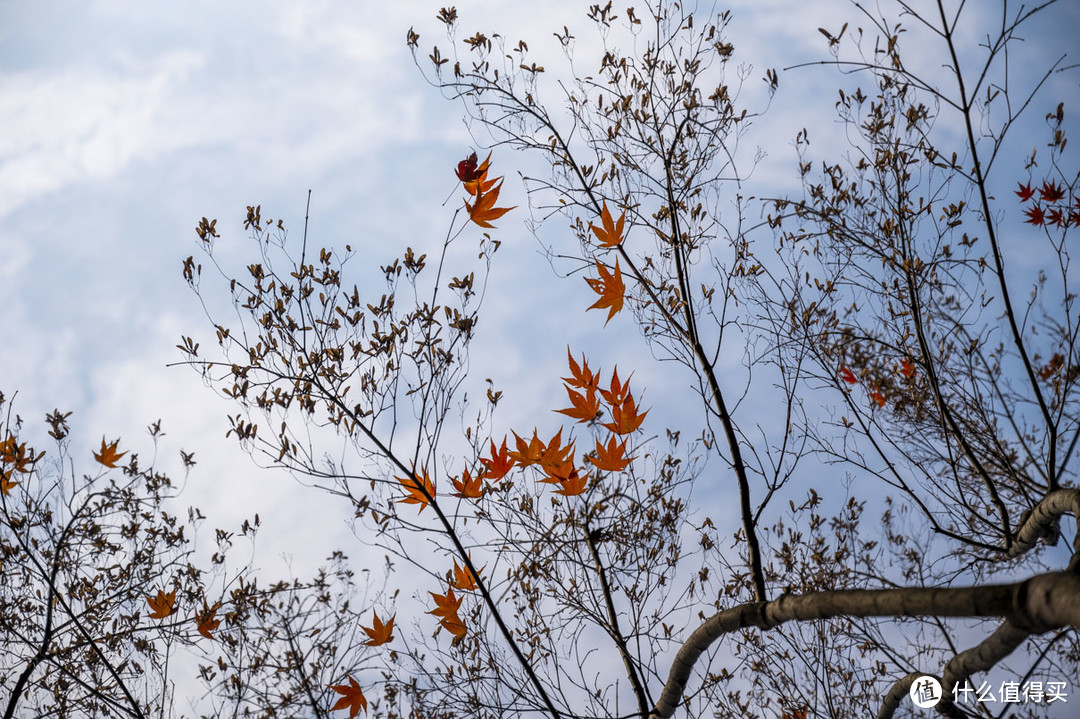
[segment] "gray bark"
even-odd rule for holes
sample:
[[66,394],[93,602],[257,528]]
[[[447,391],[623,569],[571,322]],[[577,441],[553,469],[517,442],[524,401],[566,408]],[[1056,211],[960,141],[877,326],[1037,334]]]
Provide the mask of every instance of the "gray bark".
[[1007,622],[979,646],[954,658],[946,668],[946,676],[961,676],[985,669],[1010,652],[1024,637],[1067,626],[1080,628],[1080,575],[1073,572],[1054,572],[1038,575],[1019,583],[951,588],[909,588],[878,590],[845,590],[817,592],[802,596],[784,595],[770,602],[749,602],[715,614],[694,631],[675,657],[667,682],[650,716],[656,719],[671,717],[679,704],[688,679],[698,658],[715,640],[728,633],[747,628],[771,629],[788,621],[808,621],[842,616],[855,617],[1001,617]]

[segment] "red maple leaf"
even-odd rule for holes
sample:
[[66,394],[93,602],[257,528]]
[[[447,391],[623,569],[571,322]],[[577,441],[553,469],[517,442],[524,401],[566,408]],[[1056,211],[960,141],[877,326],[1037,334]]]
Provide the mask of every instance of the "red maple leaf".
[[577,496],[584,493],[588,483],[589,475],[585,474],[580,474],[576,468],[569,472],[567,477],[559,482],[559,488],[555,493],[565,496]]
[[93,453],[95,460],[106,467],[111,468],[116,468],[116,463],[128,452],[117,452],[119,440],[118,439],[107,445],[103,436],[101,444],[101,451]]
[[471,195],[475,195],[479,192],[488,192],[500,178],[488,180],[487,175],[490,163],[490,152],[486,159],[477,166],[477,157],[474,153],[458,164],[455,174],[462,181],[465,190]]
[[622,403],[612,407],[612,421],[602,425],[613,433],[621,435],[633,433],[639,428],[649,411],[639,414],[633,396],[629,394]]
[[516,442],[517,449],[508,452],[508,457],[522,467],[527,467],[531,465],[539,463],[545,451],[545,445],[538,437],[535,427],[533,437],[527,441],[513,432]]
[[562,445],[561,428],[543,448],[537,462],[543,470],[549,474],[565,478],[573,466],[574,441],[565,446]]
[[613,371],[609,389],[605,390],[601,389],[601,395],[608,404],[613,406],[621,404],[629,394],[629,378],[624,382],[620,382],[618,375],[616,366]]
[[857,381],[857,379],[853,372],[846,366],[842,366],[840,372],[840,376],[843,381],[848,384],[855,384]]
[[1060,201],[1064,196],[1063,190],[1055,183],[1049,183],[1044,181],[1043,186],[1038,190],[1043,201],[1051,203]]
[[409,496],[396,500],[400,503],[420,504],[420,513],[436,495],[436,490],[425,469],[422,477],[419,472],[414,472],[414,476],[410,478],[395,477],[407,492]]
[[1022,203],[1029,201],[1034,194],[1034,190],[1030,187],[1030,183],[1026,184],[1026,185],[1018,183],[1020,189],[1016,193],[1019,197]]
[[458,179],[463,182],[467,182],[474,181],[479,178],[480,174],[477,166],[478,160],[477,155],[474,151],[470,156],[458,163],[455,173]]
[[[469,569],[468,564],[463,567],[459,566],[455,558],[454,560],[453,573],[453,579],[450,583],[451,587],[463,591],[476,591],[478,588],[477,580],[479,572],[483,572],[483,568],[474,571]],[[469,558],[471,563],[471,551],[469,551]]]
[[1040,226],[1044,224],[1044,213],[1041,207],[1036,205],[1027,210],[1025,214],[1028,218],[1025,222],[1036,226]]

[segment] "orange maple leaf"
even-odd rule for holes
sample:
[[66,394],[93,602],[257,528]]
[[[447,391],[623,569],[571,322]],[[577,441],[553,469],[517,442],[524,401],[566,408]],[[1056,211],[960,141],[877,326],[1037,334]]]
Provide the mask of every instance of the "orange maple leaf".
[[883,408],[886,403],[886,397],[879,389],[875,388],[871,391],[869,396],[871,400],[877,404],[879,408]]
[[538,461],[544,471],[550,474],[556,474],[564,477],[572,467],[574,441],[563,447],[561,444],[562,440],[561,435],[561,427],[545,447]]
[[590,387],[584,396],[567,385],[566,390],[570,401],[573,406],[555,411],[576,419],[579,423],[593,420],[600,411],[599,405],[600,401],[594,389]]
[[612,317],[622,309],[624,300],[625,286],[622,279],[621,271],[617,257],[614,273],[609,272],[606,266],[595,259],[596,266],[600,277],[596,279],[586,278],[587,282],[593,290],[599,294],[600,298],[587,309],[600,309],[609,308],[609,313],[605,325],[609,322]]
[[586,474],[580,474],[576,468],[570,471],[567,477],[559,482],[559,489],[556,490],[556,494],[567,496],[576,496],[581,494],[585,491],[590,476]]
[[407,497],[397,500],[400,503],[420,504],[420,513],[425,508],[436,495],[436,490],[425,469],[423,476],[414,472],[414,477],[410,478],[395,477],[409,493]]
[[613,434],[605,447],[598,438],[596,442],[596,456],[588,458],[591,463],[599,469],[606,471],[622,471],[628,466],[633,458],[625,456],[626,448],[626,440],[616,444],[616,438]]
[[562,378],[565,383],[572,387],[579,389],[599,389],[599,373],[594,374],[590,369],[583,353],[581,366],[575,361],[568,347],[567,350],[569,367],[572,377],[568,378]]
[[2,442],[0,442],[0,462],[11,463],[15,463],[18,452],[18,447],[14,436],[10,435]]
[[506,439],[504,438],[501,447],[497,450],[492,439],[490,443],[491,458],[480,458],[480,462],[484,465],[485,469],[483,476],[489,480],[496,481],[504,477],[515,464],[515,460],[510,458],[506,443]]
[[203,636],[209,639],[213,638],[211,632],[217,629],[220,625],[221,621],[215,619],[215,614],[220,605],[216,604],[212,607],[204,606],[203,610],[196,618],[197,631]]
[[517,449],[508,452],[509,458],[523,467],[538,463],[543,455],[545,448],[544,444],[538,437],[535,428],[532,439],[527,442],[522,438],[513,432],[517,445]]
[[915,366],[909,357],[902,357],[900,364],[900,374],[906,378],[910,378],[914,376],[915,372]]
[[622,404],[629,393],[629,378],[624,382],[620,382],[618,375],[616,366],[613,371],[612,377],[609,385],[609,389],[600,389],[603,400],[613,407]]
[[360,686],[350,674],[348,677],[349,685],[329,685],[334,691],[342,695],[331,708],[331,712],[341,709],[349,709],[349,715],[350,719],[356,717],[362,708],[367,713],[367,701]]
[[435,602],[436,608],[427,612],[441,618],[456,615],[460,607],[463,597],[457,597],[451,587],[445,595],[440,595],[429,591]]
[[625,210],[620,216],[616,224],[613,220],[605,201],[602,208],[601,217],[603,228],[599,228],[590,223],[590,228],[596,236],[603,247],[612,248],[621,244],[625,218]]
[[106,444],[104,437],[101,444],[101,451],[93,453],[94,459],[101,464],[109,468],[116,468],[116,462],[128,452],[117,453],[119,438],[110,444]]
[[[462,591],[474,591],[478,589],[477,580],[477,575],[484,570],[482,568],[475,573],[469,569],[467,564],[465,567],[460,567],[454,558],[453,577],[451,584],[452,587]],[[468,559],[471,561],[471,551]]]
[[1040,378],[1047,382],[1053,377],[1063,368],[1065,357],[1060,353],[1055,353],[1046,364],[1039,371]]
[[627,394],[622,403],[612,407],[612,421],[602,425],[612,432],[620,435],[632,433],[639,428],[649,411],[639,414],[632,394]]
[[789,713],[786,709],[782,712],[781,719],[806,719],[808,712],[808,707],[805,707],[799,710],[793,710]]
[[493,186],[486,192],[482,190],[476,194],[476,205],[470,205],[467,201],[465,205],[472,221],[479,226],[485,228],[494,228],[490,221],[497,219],[517,206],[501,208],[495,207],[502,186],[502,182]]
[[489,191],[500,178],[487,181],[486,177],[489,167],[491,154],[477,167],[477,154],[475,152],[458,164],[456,172],[458,179],[462,181],[464,187],[469,194],[475,196],[479,190],[481,193]]
[[[3,475],[10,478],[14,472],[27,473],[31,472],[31,466],[41,459],[45,455],[45,451],[35,456],[33,448],[27,449],[26,443],[18,443],[14,435],[9,435],[0,445],[0,462],[12,465],[11,469],[7,470]],[[15,486],[16,482],[10,486]]]
[[396,615],[393,616],[384,624],[373,609],[373,625],[371,628],[360,626],[369,637],[369,640],[364,644],[370,646],[378,646],[390,642],[393,638],[392,634],[394,621]]
[[439,595],[429,591],[436,603],[436,608],[427,612],[440,618],[440,625],[454,636],[452,644],[456,644],[463,640],[466,634],[466,628],[458,613],[463,597],[456,597],[451,587],[445,595]]
[[473,479],[468,468],[464,468],[461,479],[456,478],[452,478],[452,483],[456,491],[455,495],[464,498],[476,499],[483,496],[482,474]]
[[452,645],[456,645],[464,640],[467,633],[467,629],[463,622],[456,612],[448,617],[441,618],[440,623],[441,627],[448,631],[453,636]]
[[155,597],[147,597],[147,601],[150,607],[154,611],[148,616],[155,619],[164,619],[174,613],[175,596],[176,592],[174,591],[167,593],[160,589]]

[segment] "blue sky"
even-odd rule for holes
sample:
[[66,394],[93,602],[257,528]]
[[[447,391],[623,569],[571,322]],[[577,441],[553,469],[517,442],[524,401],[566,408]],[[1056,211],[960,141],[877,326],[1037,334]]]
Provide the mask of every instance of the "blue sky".
[[[0,306],[5,311],[0,351],[0,388],[9,398],[18,390],[17,410],[32,424],[54,407],[73,411],[73,449],[87,459],[102,435],[148,454],[143,427],[160,417],[167,435],[160,449],[164,466],[179,474],[178,448],[197,452],[184,499],[201,507],[213,526],[232,524],[258,511],[265,526],[259,541],[260,564],[276,575],[281,553],[293,554],[297,570],[355,542],[345,525],[349,510],[281,473],[259,470],[225,435],[228,405],[205,389],[193,371],[173,366],[181,333],[212,345],[206,318],[180,276],[180,261],[197,250],[194,229],[202,215],[218,219],[218,256],[235,268],[253,259],[242,225],[246,205],[262,204],[264,216],[281,217],[298,237],[308,190],[312,190],[310,242],[354,247],[357,267],[387,262],[407,244],[428,252],[438,247],[461,195],[452,171],[458,161],[490,138],[469,136],[458,105],[443,99],[414,66],[404,41],[409,26],[420,32],[423,55],[446,38],[435,16],[439,2],[182,2],[0,0]],[[598,365],[630,368],[658,417],[675,417],[694,397],[685,378],[652,361],[628,315],[603,328],[603,314],[581,312],[594,297],[579,277],[557,281],[524,224],[527,201],[516,173],[538,172],[534,159],[503,150],[492,157],[497,173],[508,175],[503,199],[521,207],[498,222],[497,238],[503,241],[480,334],[473,347],[475,377],[492,377],[506,394],[496,421],[503,428],[536,425],[535,407],[552,408],[561,400],[566,345],[595,358]],[[759,146],[769,154],[752,177],[759,194],[797,191],[793,135],[807,126],[820,157],[844,148],[843,129],[832,114],[838,77],[826,68],[782,72],[780,92],[744,145],[750,155]],[[765,70],[824,58],[822,26],[835,30],[852,14],[849,2],[735,1],[729,33],[738,61],[752,66],[746,89],[748,105],[762,107],[761,76]],[[580,57],[590,57],[585,2],[459,2],[462,35],[477,27],[529,40],[535,57],[554,69],[551,34],[566,24],[578,32]],[[1044,67],[1064,49],[1076,50],[1070,28],[1080,27],[1078,5],[1065,2],[1056,22],[1032,25],[1029,68]],[[1041,118],[1060,99],[1077,100],[1076,76],[1055,76],[1029,112],[1030,132],[1018,132],[1016,175],[1022,170],[1021,147],[1043,142]],[[541,234],[546,242],[558,242],[563,227],[555,220]],[[340,520],[309,522],[316,515]],[[931,54],[917,60],[934,67]]]

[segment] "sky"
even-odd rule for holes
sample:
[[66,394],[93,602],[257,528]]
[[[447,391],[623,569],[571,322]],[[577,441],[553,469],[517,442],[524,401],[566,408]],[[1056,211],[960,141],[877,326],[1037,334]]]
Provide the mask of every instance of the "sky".
[[[442,97],[415,66],[404,42],[410,26],[420,33],[421,58],[446,36],[435,18],[438,2],[244,1],[143,2],[104,0],[80,2],[0,0],[0,302],[4,315],[0,354],[0,388],[39,437],[44,437],[43,414],[55,408],[72,411],[73,454],[85,459],[103,436],[149,455],[145,426],[159,417],[167,434],[158,450],[163,465],[180,475],[178,450],[195,451],[197,463],[187,480],[183,500],[201,507],[213,526],[235,524],[258,511],[263,522],[258,564],[272,575],[281,574],[285,555],[299,574],[338,547],[356,547],[346,523],[349,509],[278,471],[261,470],[225,435],[229,405],[204,387],[194,371],[176,364],[181,334],[212,345],[212,329],[180,274],[182,259],[199,251],[194,229],[202,216],[218,219],[217,256],[237,268],[253,259],[242,225],[246,206],[260,204],[265,216],[280,217],[297,237],[311,190],[310,241],[331,246],[353,245],[360,269],[387,262],[406,245],[430,251],[438,247],[461,197],[452,168],[471,151],[491,142],[487,135],[470,136],[459,105]],[[505,428],[536,425],[535,409],[560,401],[566,346],[596,357],[598,365],[632,368],[657,416],[676,417],[689,400],[688,380],[651,359],[628,315],[604,328],[601,314],[581,312],[594,297],[579,278],[558,280],[525,225],[527,199],[517,175],[539,172],[534,158],[497,149],[492,159],[497,173],[507,175],[505,202],[522,208],[498,221],[500,249],[482,327],[473,348],[475,376],[492,377],[505,394],[498,420]],[[738,61],[750,67],[745,96],[750,107],[766,104],[759,79],[766,69],[826,59],[820,26],[837,30],[853,12],[847,1],[733,0],[729,33]],[[797,191],[793,135],[807,126],[817,149],[843,148],[843,131],[832,112],[838,77],[824,68],[780,71],[780,91],[746,143],[768,154],[752,177],[760,193]],[[577,27],[582,57],[590,50],[584,2],[519,3],[476,0],[457,4],[463,35],[478,27],[529,41],[538,62],[552,49],[552,32]],[[1039,22],[1030,32],[1031,67],[1044,67],[1066,49],[1076,55],[1068,29],[1080,26],[1078,5],[1065,2],[1056,22]],[[1055,76],[1030,111],[1030,144],[1054,98],[1077,100],[1076,77]],[[548,243],[568,237],[556,221],[541,232]],[[974,50],[979,38],[973,32],[965,44]]]
[[[312,191],[310,238],[327,246],[353,245],[360,267],[386,263],[404,247],[437,248],[455,210],[453,169],[462,157],[492,141],[487,135],[469,136],[461,106],[443,98],[414,65],[404,41],[410,26],[421,34],[422,57],[446,37],[434,3],[138,3],[104,0],[73,5],[61,2],[0,2],[0,257],[0,297],[10,340],[0,344],[2,389],[25,419],[37,421],[54,408],[73,411],[73,450],[95,448],[102,434],[147,455],[146,425],[160,418],[166,434],[158,454],[171,462],[180,448],[197,453],[188,495],[212,520],[230,524],[259,511],[269,558],[287,551],[307,563],[326,556],[333,545],[352,541],[343,524],[332,536],[311,536],[293,515],[299,506],[312,515],[334,505],[282,473],[260,471],[224,436],[229,405],[213,396],[190,369],[165,366],[182,359],[176,347],[182,334],[213,342],[207,318],[179,274],[183,258],[199,252],[194,230],[201,217],[218,218],[217,256],[237,269],[253,259],[242,222],[249,204],[301,231],[308,189]],[[602,328],[599,314],[567,310],[568,298],[580,309],[593,303],[585,283],[558,282],[523,223],[525,212],[498,222],[504,246],[489,295],[512,294],[516,302],[489,302],[474,362],[483,374],[515,389],[503,404],[508,427],[559,388],[567,344],[611,367],[637,339],[636,331],[626,319]],[[588,50],[584,3],[480,3],[458,5],[462,34],[474,27],[529,38],[537,58],[552,32],[576,23]],[[735,12],[733,39],[747,37],[747,62],[760,78],[772,39],[789,34],[781,46],[809,58],[820,49],[817,11],[773,12],[784,3],[760,3],[743,19]],[[503,196],[509,204],[528,204],[517,173],[538,170],[532,158],[506,152],[493,157],[497,170],[511,179]],[[667,378],[659,367],[633,367],[651,394],[662,398],[665,381],[683,390],[688,380]]]

